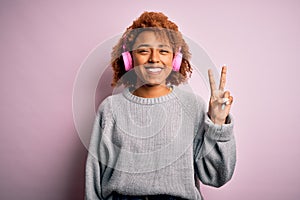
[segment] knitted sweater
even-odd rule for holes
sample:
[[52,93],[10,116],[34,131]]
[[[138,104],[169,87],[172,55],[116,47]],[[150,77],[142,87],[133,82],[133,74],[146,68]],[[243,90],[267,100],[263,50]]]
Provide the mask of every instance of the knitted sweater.
[[235,167],[236,155],[235,142],[233,132],[233,123],[231,113],[227,118],[226,124],[216,125],[210,120],[206,112],[207,107],[201,97],[181,89],[173,85],[172,92],[164,96],[153,98],[144,98],[133,95],[127,87],[122,93],[108,96],[100,105],[97,111],[90,143],[88,156],[86,164],[86,187],[85,196],[86,200],[107,199],[112,199],[112,193],[116,192],[125,195],[150,195],[165,194],[192,200],[198,200],[202,199],[199,187],[199,179],[204,184],[219,187],[231,179]]

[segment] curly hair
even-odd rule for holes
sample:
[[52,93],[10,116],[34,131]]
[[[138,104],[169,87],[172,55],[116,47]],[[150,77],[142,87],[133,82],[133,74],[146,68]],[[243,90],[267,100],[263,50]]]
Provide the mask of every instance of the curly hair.
[[[129,73],[124,76],[126,72],[123,60],[121,55],[124,50],[123,47],[124,45],[126,51],[132,52],[132,47],[137,37],[141,32],[149,30],[153,31],[169,41],[174,52],[178,51],[179,47],[181,48],[181,52],[183,56],[181,65],[179,71],[179,73],[174,71],[167,77],[166,82],[168,84],[178,85],[188,80],[191,76],[193,70],[189,61],[191,56],[188,45],[184,40],[176,24],[169,20],[167,16],[160,12],[144,12],[139,18],[133,21],[132,25],[128,27],[121,37],[118,42],[113,48],[111,55],[111,65],[113,69],[113,79],[111,84],[112,88],[123,84],[126,86],[132,86],[136,84],[137,77],[135,73]],[[173,57],[175,54],[173,52]]]

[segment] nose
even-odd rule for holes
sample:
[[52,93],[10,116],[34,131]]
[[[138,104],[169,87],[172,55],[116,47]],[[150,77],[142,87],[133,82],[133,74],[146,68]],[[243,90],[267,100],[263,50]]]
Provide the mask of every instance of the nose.
[[149,62],[154,63],[158,63],[159,61],[159,51],[158,53],[157,49],[153,49],[155,48],[151,49],[151,53],[149,58]]

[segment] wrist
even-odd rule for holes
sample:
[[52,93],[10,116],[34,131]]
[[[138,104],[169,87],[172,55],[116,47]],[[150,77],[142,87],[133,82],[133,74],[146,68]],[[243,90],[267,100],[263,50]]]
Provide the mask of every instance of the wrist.
[[226,120],[224,119],[225,120],[219,119],[211,119],[214,124],[221,125],[225,124]]
[[208,116],[213,123],[219,125],[225,124],[226,120],[226,118],[224,119],[218,119],[220,118],[210,116],[209,112],[208,115]]

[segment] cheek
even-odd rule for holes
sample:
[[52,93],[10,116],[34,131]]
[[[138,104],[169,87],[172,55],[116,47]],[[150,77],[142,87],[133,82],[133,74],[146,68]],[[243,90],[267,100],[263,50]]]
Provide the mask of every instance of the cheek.
[[147,63],[147,58],[144,56],[133,56],[133,66],[138,66],[144,64],[146,61]]
[[138,64],[139,62],[138,61],[134,56],[132,59],[133,64],[132,62],[133,66],[139,65]]
[[169,56],[162,58],[162,60],[164,63],[166,65],[171,68],[172,68],[173,56]]

